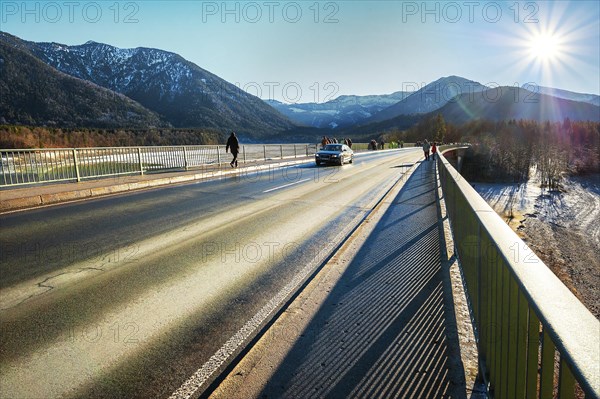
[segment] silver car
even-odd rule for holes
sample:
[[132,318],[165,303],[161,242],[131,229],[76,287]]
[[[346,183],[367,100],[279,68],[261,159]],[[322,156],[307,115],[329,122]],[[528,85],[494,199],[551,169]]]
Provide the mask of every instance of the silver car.
[[353,163],[353,157],[354,153],[351,148],[344,144],[327,144],[324,148],[319,151],[315,154],[315,160],[317,167],[323,163],[327,164],[329,163],[333,164],[342,165],[347,162],[349,163]]

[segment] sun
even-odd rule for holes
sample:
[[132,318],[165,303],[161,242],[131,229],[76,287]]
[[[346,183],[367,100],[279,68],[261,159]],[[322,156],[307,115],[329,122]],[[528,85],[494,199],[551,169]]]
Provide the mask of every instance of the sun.
[[560,46],[560,42],[557,36],[552,34],[544,33],[540,33],[532,38],[529,44],[530,50],[533,57],[542,61],[551,61],[559,57],[561,51]]

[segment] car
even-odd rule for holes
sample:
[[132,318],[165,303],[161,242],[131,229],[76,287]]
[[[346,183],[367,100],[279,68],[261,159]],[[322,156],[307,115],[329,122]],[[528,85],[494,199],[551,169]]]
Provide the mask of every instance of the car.
[[327,164],[333,164],[342,165],[347,162],[349,163],[353,163],[353,159],[354,153],[350,147],[344,144],[327,144],[319,151],[315,155],[315,161],[317,166],[321,165],[322,163]]

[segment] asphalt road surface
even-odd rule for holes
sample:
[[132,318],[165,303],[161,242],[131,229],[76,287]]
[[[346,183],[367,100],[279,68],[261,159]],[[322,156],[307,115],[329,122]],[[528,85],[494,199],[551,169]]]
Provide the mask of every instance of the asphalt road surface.
[[422,157],[418,148],[356,155],[353,165],[318,167],[311,164],[225,178],[220,180],[181,185],[0,216],[0,397],[6,398],[99,397],[168,397],[215,353],[303,269],[319,265],[328,254],[362,218],[410,165]]

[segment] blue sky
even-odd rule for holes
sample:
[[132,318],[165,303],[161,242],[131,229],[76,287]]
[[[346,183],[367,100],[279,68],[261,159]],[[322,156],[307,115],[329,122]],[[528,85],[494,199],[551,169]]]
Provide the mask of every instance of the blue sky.
[[600,95],[600,7],[597,1],[427,1],[265,1],[247,2],[229,1],[1,1],[0,5],[0,29],[27,40],[57,42],[72,45],[92,40],[122,47],[153,47],[176,52],[200,66],[262,98],[273,98],[288,102],[322,102],[343,94],[379,94],[418,88],[443,76],[456,75],[490,85],[523,85],[529,83]]

